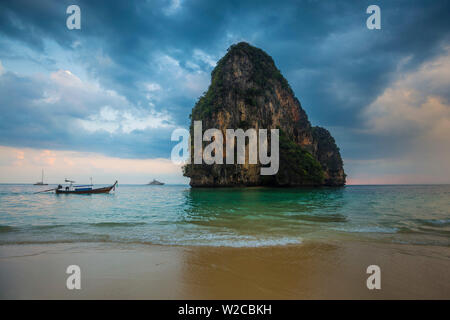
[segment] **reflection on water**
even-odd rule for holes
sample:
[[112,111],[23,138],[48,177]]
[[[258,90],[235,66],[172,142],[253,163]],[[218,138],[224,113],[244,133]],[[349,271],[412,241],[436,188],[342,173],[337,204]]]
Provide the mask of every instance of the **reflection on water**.
[[314,232],[314,222],[341,222],[347,220],[342,214],[336,213],[336,209],[343,206],[343,189],[283,189],[253,188],[247,189],[238,188],[234,189],[191,189],[186,196],[188,206],[186,210],[185,221],[198,226],[211,228],[224,233],[230,230],[243,237],[248,236],[285,241],[295,243],[301,241],[301,237],[308,233]]
[[39,187],[27,185],[0,185],[0,243],[91,242],[101,241],[110,242],[128,242],[191,245],[259,246],[298,243],[306,239],[336,239],[351,238],[398,242],[449,245],[450,227],[450,186],[350,186],[343,188],[292,189],[270,188],[192,189],[187,186],[144,186],[122,185],[112,194],[94,194],[86,196],[75,195],[33,194]]

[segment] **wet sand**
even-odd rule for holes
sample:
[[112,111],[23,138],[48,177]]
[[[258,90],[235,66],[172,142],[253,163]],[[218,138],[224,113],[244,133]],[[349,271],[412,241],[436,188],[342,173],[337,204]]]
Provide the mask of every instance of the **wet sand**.
[[[450,299],[450,248],[446,247],[336,241],[307,243],[293,246],[255,248],[200,247],[110,244],[78,244],[14,245],[0,245],[0,299],[7,299]],[[81,290],[67,290],[66,285],[66,267],[74,264],[81,267]],[[366,286],[366,267],[373,264],[381,267],[381,290],[368,290]]]

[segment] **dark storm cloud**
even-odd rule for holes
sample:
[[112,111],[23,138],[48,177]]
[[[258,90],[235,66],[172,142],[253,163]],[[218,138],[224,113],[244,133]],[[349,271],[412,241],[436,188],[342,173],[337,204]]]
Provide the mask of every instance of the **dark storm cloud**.
[[[67,150],[72,149],[102,153],[111,156],[118,156],[137,158],[143,158],[150,154],[154,157],[167,157],[168,142],[172,129],[168,126],[162,126],[158,128],[137,128],[131,132],[110,133],[104,130],[100,130],[92,132],[88,131],[78,120],[83,119],[89,120],[91,114],[101,112],[100,106],[108,106],[114,110],[119,110],[122,106],[129,112],[132,108],[127,106],[127,101],[110,95],[106,92],[97,88],[87,88],[77,83],[61,83],[62,79],[70,82],[71,78],[61,79],[62,74],[54,74],[52,80],[42,76],[32,77],[21,77],[9,72],[0,76],[0,94],[2,101],[0,107],[2,116],[0,130],[0,145]],[[76,104],[70,104],[69,101],[74,101],[71,95],[79,97]],[[61,93],[59,97],[55,100],[54,92]]]
[[[425,61],[442,54],[444,45],[449,43],[450,22],[447,16],[450,6],[448,1],[214,1],[207,0],[188,1],[9,1],[0,3],[0,37],[29,48],[41,63],[56,64],[45,42],[51,40],[76,57],[75,64],[80,65],[106,89],[113,90],[127,99],[129,107],[146,110],[151,103],[157,112],[168,112],[175,125],[187,125],[191,108],[202,91],[206,90],[213,61],[217,61],[232,43],[245,40],[269,53],[290,83],[313,123],[334,128],[345,155],[355,157],[367,153],[367,146],[382,144],[387,137],[365,134],[355,134],[355,130],[363,129],[364,123],[361,119],[361,112],[389,86],[399,73],[412,71]],[[28,77],[14,79],[24,96],[2,100],[1,110],[8,116],[1,119],[1,130],[7,134],[9,145],[28,145],[34,143],[49,147],[107,150],[113,146],[123,156],[168,156],[170,147],[168,130],[164,136],[154,134],[151,129],[112,136],[100,131],[76,134],[67,131],[63,124],[74,117],[56,119],[51,110],[36,109],[33,117],[46,125],[29,124],[27,117],[18,114],[19,102],[29,95],[41,96],[45,88],[38,89],[28,84]],[[82,15],[82,30],[68,30],[65,26],[65,10],[69,4],[79,4]],[[382,14],[382,30],[368,30],[365,23],[368,16],[365,11],[370,4],[379,4]],[[5,63],[14,53],[0,41],[0,57]],[[149,93],[145,86],[154,83],[162,88]],[[91,114],[87,112],[73,116],[86,120]],[[402,150],[393,142],[386,150]],[[372,149],[371,157],[383,156]],[[40,133],[39,139],[31,132]]]

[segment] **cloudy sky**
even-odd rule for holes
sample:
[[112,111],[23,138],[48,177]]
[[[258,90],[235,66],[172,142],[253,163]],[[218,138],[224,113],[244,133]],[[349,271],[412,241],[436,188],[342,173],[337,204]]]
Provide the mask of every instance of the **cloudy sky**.
[[[263,1],[159,0],[137,1],[31,1],[0,1],[0,182],[33,182],[39,179],[41,167],[45,169],[48,182],[58,182],[68,175],[80,182],[93,175],[94,182],[107,183],[117,179],[124,183],[143,183],[156,178],[172,183],[187,183],[178,166],[169,162],[170,152],[175,143],[170,141],[170,134],[177,127],[188,127],[190,112],[196,100],[208,87],[212,68],[231,44],[246,41],[270,54],[291,85],[313,124],[328,127],[340,146],[349,183],[450,183],[450,34],[450,1],[354,1]],[[381,7],[381,30],[368,30],[366,7],[375,3]],[[81,30],[68,30],[66,8],[75,3],[81,8]]]

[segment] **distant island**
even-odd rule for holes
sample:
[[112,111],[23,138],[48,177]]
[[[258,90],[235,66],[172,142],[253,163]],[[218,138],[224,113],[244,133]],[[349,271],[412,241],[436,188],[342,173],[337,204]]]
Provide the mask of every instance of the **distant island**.
[[279,169],[276,175],[268,176],[259,175],[261,164],[196,164],[192,161],[183,167],[183,175],[190,178],[190,186],[195,187],[253,186],[344,186],[346,177],[340,151],[329,131],[321,127],[311,125],[306,114],[287,81],[276,67],[272,58],[262,50],[242,41],[230,47],[226,55],[220,59],[211,74],[211,83],[206,93],[198,101],[191,112],[191,137],[193,133],[193,121],[202,121],[203,129],[216,128],[224,132],[229,128],[246,130],[250,128],[279,129]]
[[156,180],[155,178],[154,180],[148,183],[147,185],[164,185],[164,183]]

